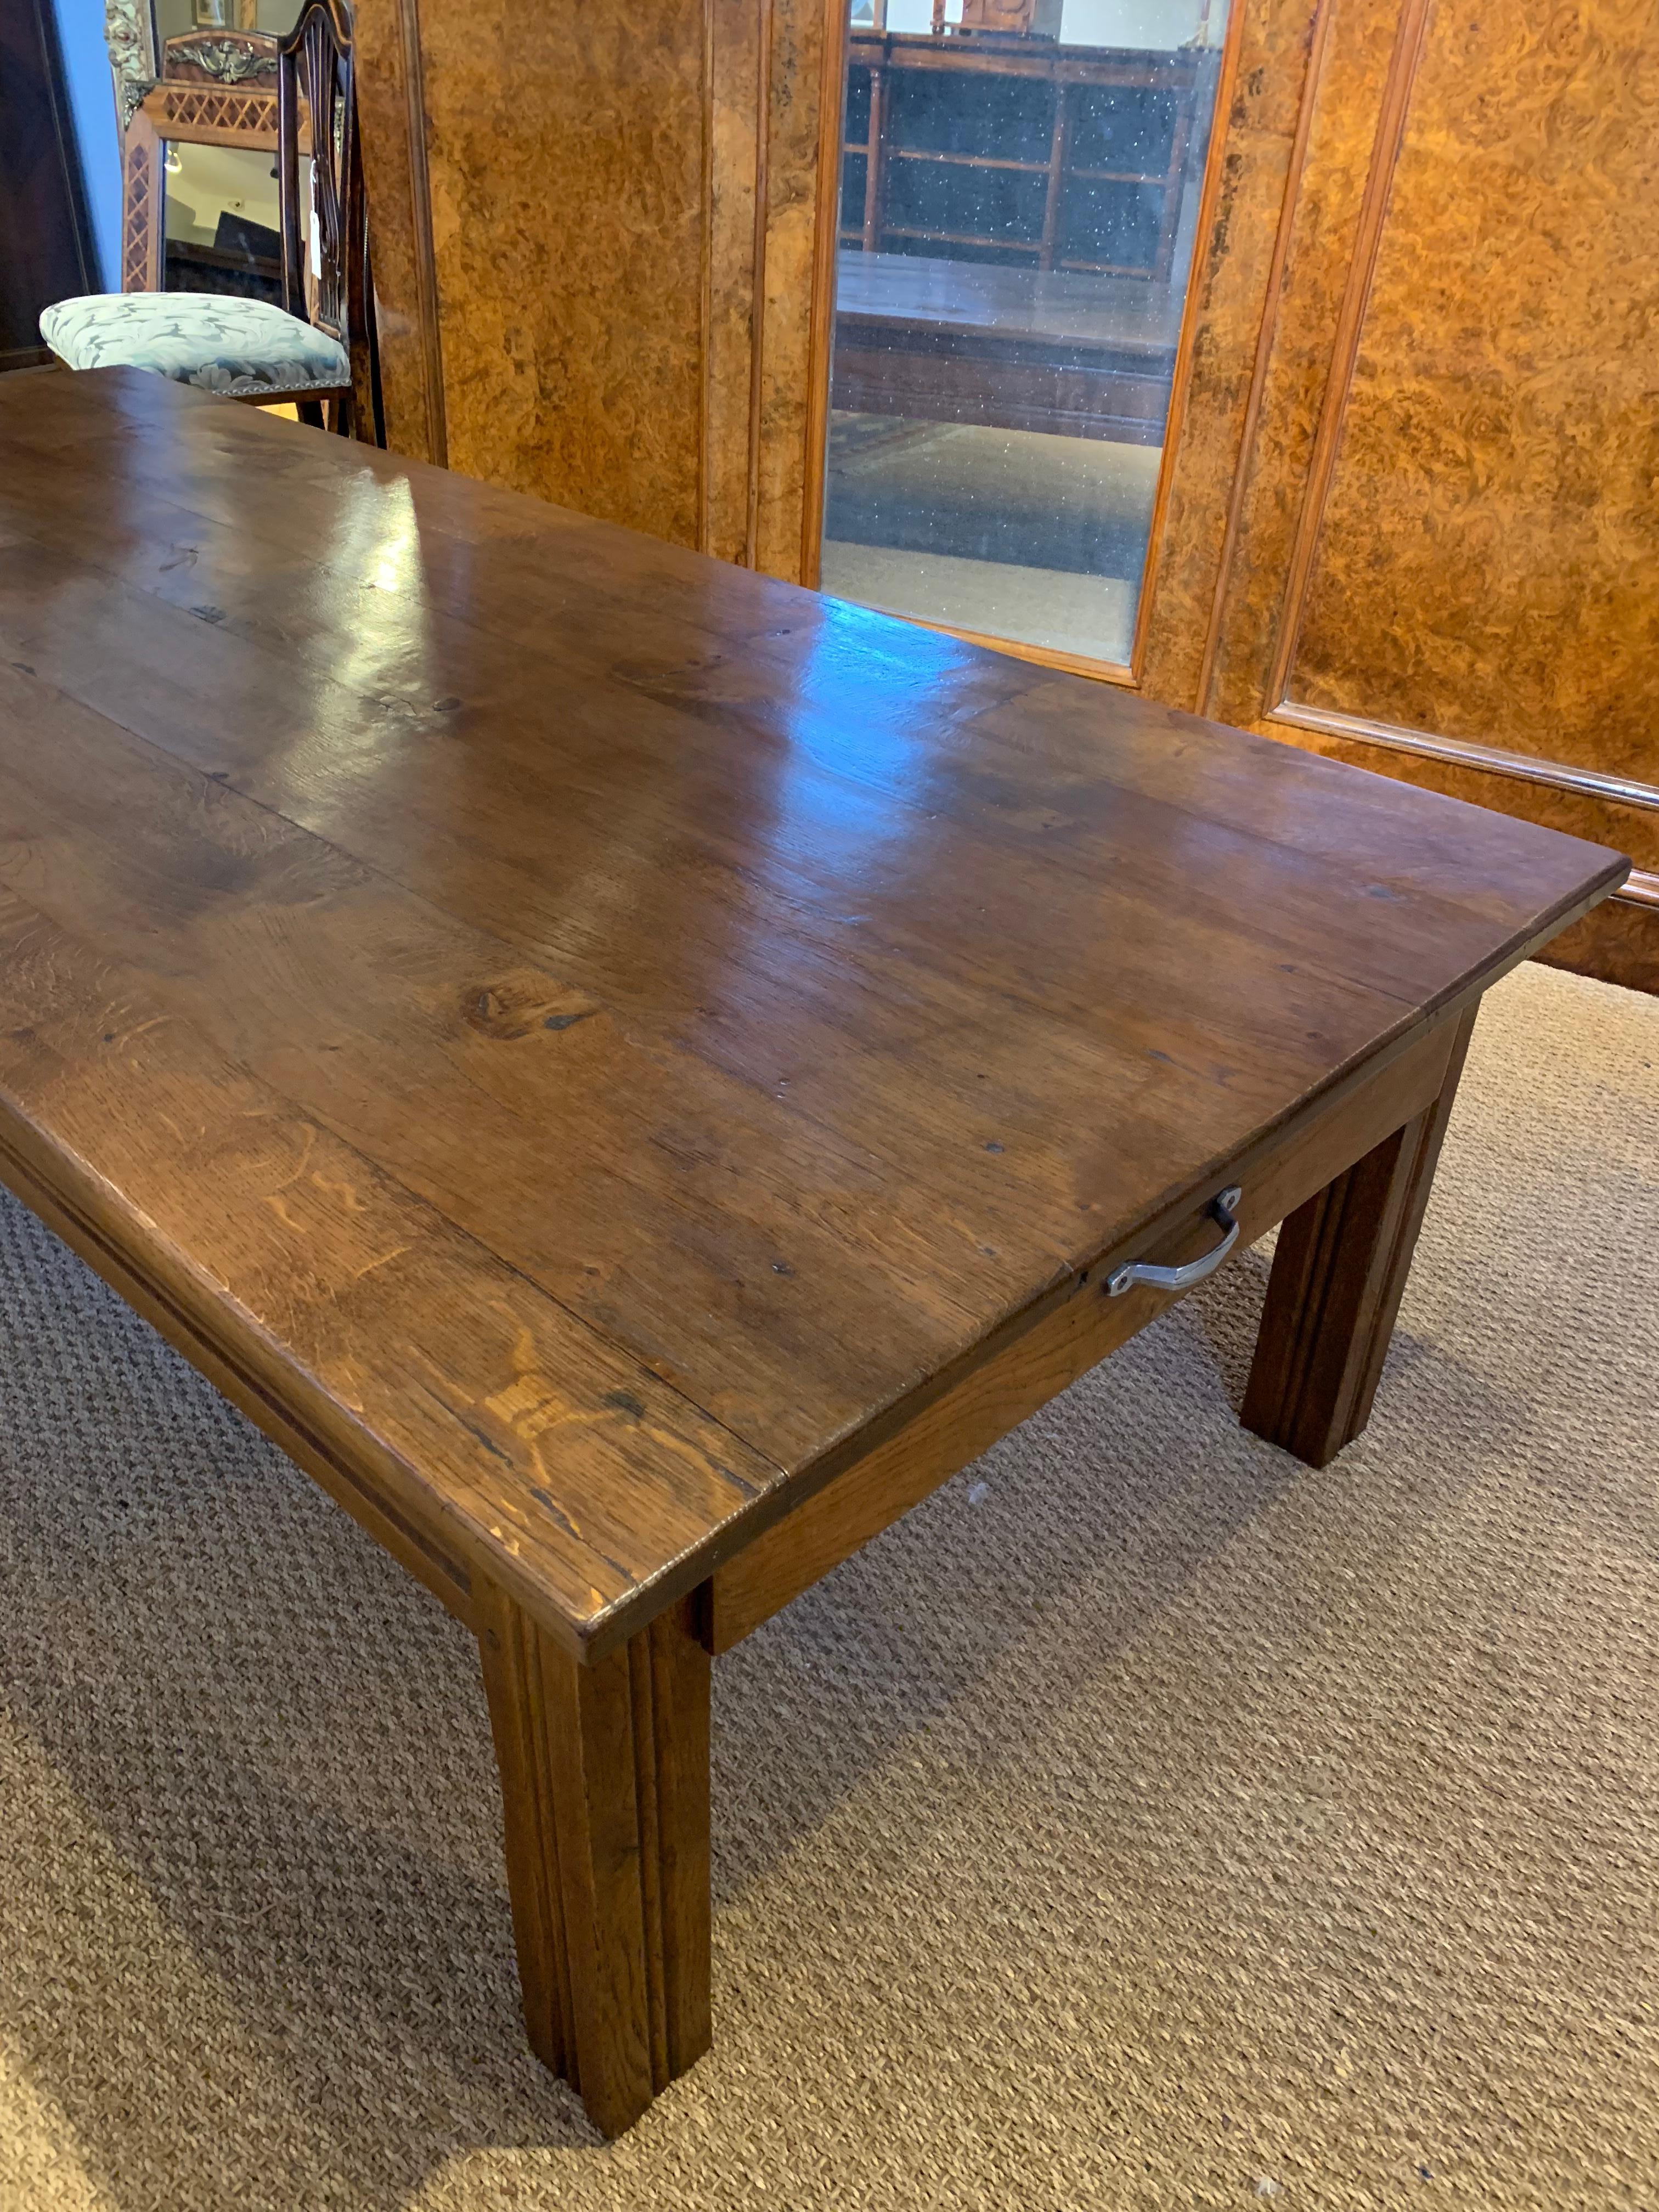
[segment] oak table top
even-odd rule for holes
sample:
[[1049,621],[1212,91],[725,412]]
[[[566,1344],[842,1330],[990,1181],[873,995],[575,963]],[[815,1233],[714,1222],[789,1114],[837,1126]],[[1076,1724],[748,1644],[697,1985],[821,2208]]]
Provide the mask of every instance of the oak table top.
[[[1194,1238],[1229,1168],[1310,1228],[1255,1425],[1316,1459],[1363,1421],[1480,991],[1619,882],[1625,863],[1598,848],[859,610],[513,494],[303,429],[135,371],[0,378],[0,1172],[479,1631],[509,1801],[509,1858],[532,2038],[614,2127],[704,2043],[706,1710],[707,1591],[862,1486],[868,1514],[878,1470],[1079,1302],[1182,1217]],[[598,1868],[612,1814],[690,1838],[614,1939],[602,1876],[580,1895],[538,1854],[575,1793]],[[582,1751],[631,1728],[644,1753],[617,1814]],[[1311,1373],[1341,1358],[1307,1443]],[[653,1963],[673,1946],[680,1882],[687,1967]],[[1045,1366],[1042,1394],[1070,1379],[1075,1349]],[[1350,1278],[1357,1319],[1329,1319]]]

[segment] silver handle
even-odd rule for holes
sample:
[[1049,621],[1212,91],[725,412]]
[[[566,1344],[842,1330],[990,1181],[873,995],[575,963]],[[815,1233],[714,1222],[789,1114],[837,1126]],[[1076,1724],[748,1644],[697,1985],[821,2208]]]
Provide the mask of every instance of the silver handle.
[[1218,1193],[1206,1211],[1227,1231],[1220,1243],[1204,1256],[1183,1265],[1168,1267],[1138,1261],[1120,1266],[1106,1280],[1107,1295],[1116,1297],[1141,1284],[1167,1291],[1183,1291],[1205,1279],[1217,1269],[1236,1244],[1241,1229],[1235,1211],[1243,1196],[1241,1187],[1231,1187]]

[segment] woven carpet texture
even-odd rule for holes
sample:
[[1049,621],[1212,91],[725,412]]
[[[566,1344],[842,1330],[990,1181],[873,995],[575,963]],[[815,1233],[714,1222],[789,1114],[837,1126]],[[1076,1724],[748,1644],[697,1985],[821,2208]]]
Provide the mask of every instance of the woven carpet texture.
[[465,1632],[14,1203],[0,1206],[0,2204],[6,2212],[915,2212],[915,2208],[1445,2207],[1659,2212],[1659,1003],[1530,965],[1487,1001],[1370,1431],[1322,1474],[1241,1432],[1235,1420],[1268,1261],[1249,1252],[715,1669],[715,2051],[612,2147],[530,2057],[520,2037],[492,1756],[473,1650]]

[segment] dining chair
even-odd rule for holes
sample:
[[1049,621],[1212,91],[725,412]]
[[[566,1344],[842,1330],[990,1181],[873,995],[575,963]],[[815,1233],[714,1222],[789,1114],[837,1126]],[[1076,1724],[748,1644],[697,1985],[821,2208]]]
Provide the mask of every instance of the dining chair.
[[[301,419],[377,445],[385,443],[373,308],[366,200],[356,111],[351,14],[346,0],[306,0],[294,29],[277,46],[277,163],[283,302],[185,291],[134,291],[70,298],[46,309],[40,318],[41,337],[70,370],[124,365],[144,368],[257,405],[294,404]],[[302,133],[309,140],[310,222],[301,222]]]

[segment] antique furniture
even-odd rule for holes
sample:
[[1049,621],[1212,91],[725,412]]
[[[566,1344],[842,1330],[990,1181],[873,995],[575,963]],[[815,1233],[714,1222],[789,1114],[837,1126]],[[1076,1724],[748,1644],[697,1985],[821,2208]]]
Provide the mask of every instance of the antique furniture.
[[[276,159],[277,149],[277,40],[252,31],[191,32],[162,42],[160,79],[152,85],[131,84],[138,95],[125,124],[124,157],[123,289],[132,292],[169,289],[169,260],[174,275],[183,273],[165,235],[166,162],[171,146],[206,145]],[[280,256],[258,273],[268,278],[272,304],[282,303]]]
[[[42,318],[42,335],[71,369],[131,364],[260,405],[295,404],[302,418],[374,441],[381,436],[368,264],[368,226],[353,96],[350,19],[343,0],[307,0],[292,33],[280,42],[253,33],[195,33],[166,41],[163,64],[174,73],[149,93],[128,127],[126,292],[62,301]],[[191,288],[203,258],[239,267],[250,258],[229,249],[222,221],[216,246],[179,256],[165,236],[165,143],[180,140],[266,151],[274,124],[280,232],[279,303],[225,286],[216,269],[206,293]],[[241,88],[270,77],[271,91]],[[302,193],[309,204],[302,231]]]
[[1166,283],[1170,275],[1195,98],[1210,75],[1200,53],[1113,52],[1030,41],[988,42],[889,33],[850,39],[842,170],[841,243],[870,251],[914,252],[940,258],[994,261],[999,267],[1085,271]]
[[831,400],[845,410],[1158,443],[1167,412],[1183,301],[1170,285],[1194,113],[1213,84],[1207,58],[1193,52],[1145,54],[1058,46],[1034,40],[854,36],[849,43]]
[[[159,234],[154,251],[157,289],[223,293],[264,299],[280,307],[285,305],[280,235],[274,227],[222,218],[211,246],[173,234],[166,220],[165,201],[179,187],[163,183],[163,190],[146,209]],[[250,27],[232,34],[204,35],[200,29],[162,41],[161,86],[198,85],[266,94],[259,105],[246,108],[240,146],[227,134],[228,149],[246,155],[250,166],[276,148],[275,89],[278,64],[278,40]],[[185,128],[167,134],[161,178],[176,175],[180,147],[202,143],[185,136],[190,121],[224,114],[217,105],[163,89],[149,111],[175,109]],[[276,186],[279,173],[273,161],[270,182]],[[222,117],[236,131],[235,112]],[[270,191],[273,216],[279,193]]]
[[1365,1425],[1481,993],[1623,878],[1613,853],[865,612],[448,473],[314,438],[158,378],[117,370],[0,386],[0,1175],[477,1635],[505,1796],[508,1878],[531,2041],[608,2132],[625,2127],[709,2042],[709,1673],[719,1655],[1152,1319],[1233,1246],[1283,1220],[1243,1419],[1316,1466]]
[[[347,0],[306,0],[291,33],[280,44],[277,84],[282,252],[287,307],[291,313],[334,338],[346,359],[345,385],[310,405],[326,404],[331,427],[364,440],[384,443],[375,360],[368,223],[355,101],[351,20]],[[302,239],[300,160],[302,146],[310,153],[308,234]]]
[[[1628,849],[1631,880],[1557,942],[1551,958],[1659,990],[1659,655],[1651,647],[1651,348],[1643,336],[1659,304],[1648,19],[1609,0],[1556,15],[1427,0],[1201,0],[1192,13],[1224,30],[1202,189],[1190,196],[1194,258],[1132,647],[1121,665],[1034,646],[1034,657]],[[470,0],[359,0],[363,109],[392,444],[794,580],[818,577],[833,337],[867,353],[869,331],[836,319],[846,145],[869,155],[869,124],[842,129],[849,37],[845,0],[778,0],[660,19],[642,56],[631,9],[481,9]],[[895,407],[946,364],[952,386],[970,376],[922,319],[892,368]],[[1075,373],[1021,355],[1022,411],[1046,373],[1069,409]],[[1033,258],[1029,232],[1013,252],[990,246],[997,265]],[[852,362],[866,406],[878,380]]]
[[840,258],[830,398],[836,409],[944,422],[955,421],[1149,445],[1163,437],[1178,342],[1182,301],[1168,288],[1127,278],[1109,279],[891,254],[843,251]]

